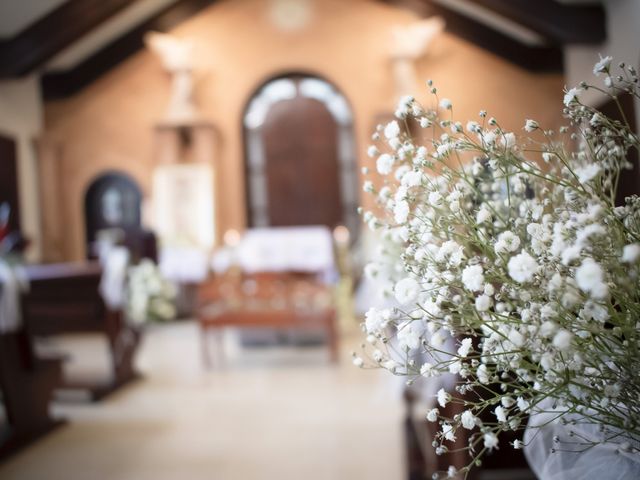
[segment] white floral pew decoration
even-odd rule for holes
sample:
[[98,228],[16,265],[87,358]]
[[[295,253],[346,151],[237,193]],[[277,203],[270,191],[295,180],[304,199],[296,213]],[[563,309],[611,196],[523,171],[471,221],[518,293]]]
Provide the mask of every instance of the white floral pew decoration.
[[[467,475],[473,465],[480,465],[484,454],[498,447],[501,433],[529,428],[523,440],[513,441],[512,448],[528,448],[535,472],[549,479],[545,463],[555,455],[572,455],[570,462],[555,462],[555,478],[570,478],[571,470],[563,472],[561,466],[588,462],[588,453],[605,450],[626,460],[608,473],[614,478],[622,471],[640,478],[640,280],[640,198],[630,196],[622,207],[614,204],[619,177],[630,167],[626,152],[640,147],[640,140],[626,122],[615,121],[579,100],[585,89],[596,89],[617,103],[620,94],[640,98],[637,70],[622,63],[614,69],[608,56],[596,64],[594,73],[604,79],[604,86],[582,84],[565,92],[564,112],[568,122],[558,135],[532,120],[525,120],[523,136],[505,130],[485,112],[465,125],[455,119],[451,101],[439,98],[436,87],[428,82],[436,106],[428,110],[408,96],[401,101],[396,112],[397,120],[380,127],[368,152],[385,181],[367,180],[363,189],[374,195],[382,213],[363,212],[364,221],[398,247],[381,250],[386,257],[366,268],[369,275],[391,274],[389,281],[401,308],[368,311],[364,325],[369,346],[353,356],[356,366],[381,367],[412,382],[419,378],[458,374],[456,389],[437,392],[438,407],[425,413],[428,420],[440,423],[435,439],[436,453],[446,453],[458,435],[465,438],[470,463],[459,471],[452,466],[445,476]],[[448,419],[439,410],[453,402],[461,403],[464,411]],[[432,139],[419,146],[409,132],[418,128]],[[458,340],[454,355],[442,347],[449,334]],[[563,429],[548,445],[545,429]],[[569,138],[578,142],[577,152],[566,150]]]

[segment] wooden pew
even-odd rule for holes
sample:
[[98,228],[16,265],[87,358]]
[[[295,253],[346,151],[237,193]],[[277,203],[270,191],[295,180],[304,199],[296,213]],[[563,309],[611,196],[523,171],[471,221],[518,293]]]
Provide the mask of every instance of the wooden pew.
[[[203,360],[207,367],[212,364],[206,334],[211,330],[229,327],[239,328],[308,329],[322,329],[326,332],[331,362],[338,361],[338,341],[336,321],[336,313],[331,296],[331,288],[317,281],[315,274],[295,272],[267,272],[251,274],[236,272],[212,279],[200,286],[198,293],[197,316],[201,330]],[[321,299],[321,295],[328,296],[328,301],[321,305],[313,305],[314,298]],[[218,360],[222,360],[222,345],[217,345]]]
[[0,334],[0,390],[6,418],[0,422],[0,459],[35,440],[64,422],[52,419],[49,413],[49,404],[55,388],[61,384],[62,380],[61,360],[53,358],[43,359],[35,356],[30,341],[24,329],[20,331]]
[[91,400],[96,401],[138,377],[133,367],[133,358],[139,342],[139,332],[127,325],[121,312],[109,310],[105,305],[98,291],[101,275],[101,268],[99,263],[87,263],[40,265],[26,267],[30,285],[29,293],[23,296],[22,308],[24,324],[28,334],[33,337],[43,337],[74,333],[99,333],[106,337],[110,351],[112,378],[106,382],[78,383],[65,382],[62,389],[83,390],[89,393]]

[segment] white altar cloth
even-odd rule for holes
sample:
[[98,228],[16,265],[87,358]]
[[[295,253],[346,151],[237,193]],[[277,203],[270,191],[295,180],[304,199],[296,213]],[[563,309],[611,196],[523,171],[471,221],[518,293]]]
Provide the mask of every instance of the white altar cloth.
[[325,226],[311,226],[307,227],[281,227],[250,229],[244,235],[237,249],[237,261],[242,270],[249,273],[269,271],[274,272],[293,271],[331,274],[335,268],[335,262],[331,232]]
[[162,274],[166,279],[176,283],[198,283],[203,281],[207,278],[209,267],[209,257],[207,252],[201,248],[193,247],[163,247],[159,254],[159,267]]

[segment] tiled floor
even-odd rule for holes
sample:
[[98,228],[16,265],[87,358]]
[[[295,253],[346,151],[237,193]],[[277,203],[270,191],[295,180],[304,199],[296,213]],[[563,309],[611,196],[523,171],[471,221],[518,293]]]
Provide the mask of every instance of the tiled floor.
[[[228,365],[222,370],[206,371],[201,367],[197,328],[193,323],[186,322],[155,328],[148,332],[139,356],[139,366],[144,375],[143,380],[97,404],[56,404],[55,413],[68,418],[70,423],[0,466],[0,480],[103,480],[297,479],[394,480],[402,478],[402,403],[392,378],[382,372],[358,370],[350,364],[348,352],[360,341],[357,333],[344,340],[342,360],[339,366],[328,365],[324,348],[265,348],[245,350],[229,345]],[[79,346],[79,357],[97,358],[95,344],[85,342]]]

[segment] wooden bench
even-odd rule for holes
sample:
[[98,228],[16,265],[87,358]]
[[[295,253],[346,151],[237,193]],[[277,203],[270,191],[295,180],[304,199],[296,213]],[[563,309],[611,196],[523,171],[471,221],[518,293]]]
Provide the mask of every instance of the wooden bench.
[[98,400],[138,377],[133,367],[133,358],[139,342],[139,332],[127,325],[121,312],[109,310],[105,305],[99,293],[99,286],[101,275],[101,268],[99,263],[87,263],[40,265],[26,268],[30,284],[29,292],[23,296],[22,306],[23,320],[27,333],[33,337],[46,337],[64,334],[87,333],[96,333],[104,335],[107,340],[110,354],[111,377],[108,381],[84,382],[65,382],[61,388],[71,390],[82,390],[88,392],[92,401]]
[[63,421],[52,419],[49,412],[49,405],[54,389],[62,383],[61,360],[55,358],[43,359],[35,356],[29,339],[25,331],[22,329],[16,332],[0,333],[0,390],[5,412],[4,418],[0,423],[0,459],[35,440],[60,425]]
[[[336,325],[336,314],[332,297],[331,287],[319,282],[314,274],[292,272],[243,274],[239,272],[232,272],[211,279],[199,286],[197,306],[197,317],[201,330],[203,360],[206,366],[212,365],[207,333],[212,330],[230,327],[240,328],[307,329],[322,329],[326,332],[331,362],[338,360],[338,343]],[[217,348],[218,360],[222,361],[223,349],[219,342]]]

